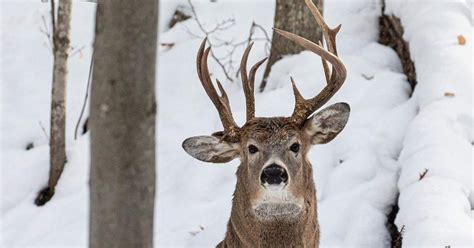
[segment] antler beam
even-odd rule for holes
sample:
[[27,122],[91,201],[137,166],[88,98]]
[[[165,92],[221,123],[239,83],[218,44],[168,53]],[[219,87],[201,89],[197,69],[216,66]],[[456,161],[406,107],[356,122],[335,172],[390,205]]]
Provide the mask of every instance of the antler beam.
[[[312,98],[308,99],[304,99],[298,90],[293,79],[292,80],[295,99],[295,107],[291,119],[296,125],[302,125],[311,114],[328,102],[331,97],[340,89],[346,78],[347,73],[344,65],[337,55],[336,42],[336,36],[341,26],[340,25],[333,29],[330,29],[319,12],[317,8],[311,0],[304,0],[310,10],[316,21],[322,28],[325,39],[328,49],[328,51],[321,46],[302,37],[289,32],[274,28],[275,32],[311,51],[321,57],[326,78],[327,84],[323,90],[319,94]],[[328,61],[332,66],[332,73],[330,73],[327,63]]]
[[232,114],[228,98],[226,93],[220,82],[217,79],[216,81],[220,91],[221,95],[219,96],[213,84],[209,73],[207,61],[210,50],[210,47],[205,49],[207,39],[206,37],[201,44],[198,52],[196,61],[197,65],[197,73],[202,85],[210,99],[213,103],[217,110],[222,124],[224,129],[224,134],[222,138],[230,141],[235,142],[239,140],[239,133],[240,129],[235,122]]

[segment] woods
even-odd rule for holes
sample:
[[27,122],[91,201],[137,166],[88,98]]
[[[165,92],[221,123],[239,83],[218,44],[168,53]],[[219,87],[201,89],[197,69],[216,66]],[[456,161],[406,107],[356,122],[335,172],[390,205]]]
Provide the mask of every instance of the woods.
[[153,232],[155,191],[155,119],[156,115],[155,82],[158,11],[158,0],[149,0],[137,2],[124,0],[116,1],[99,1],[96,19],[96,36],[94,44],[95,56],[91,91],[90,120],[91,142],[90,205],[90,247],[153,247]]
[[2,33],[0,52],[0,173],[1,247],[216,247],[286,247],[297,246],[392,248],[417,247],[470,247],[472,243],[472,148],[474,144],[472,102],[472,4],[465,1],[433,3],[419,0],[363,1],[276,0],[272,1],[218,0],[143,1],[97,0],[0,1]]

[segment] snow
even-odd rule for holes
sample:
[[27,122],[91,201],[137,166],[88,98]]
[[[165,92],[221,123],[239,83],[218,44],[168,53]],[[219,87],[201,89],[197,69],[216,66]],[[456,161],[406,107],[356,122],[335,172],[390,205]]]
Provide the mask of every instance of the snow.
[[[388,1],[387,6],[389,11],[401,17],[402,23],[405,27],[405,39],[409,41],[411,54],[416,66],[418,84],[413,97],[419,109],[416,117],[409,126],[403,142],[403,147],[399,159],[401,170],[398,186],[400,191],[400,211],[396,221],[397,226],[406,226],[403,244],[407,247],[433,246],[437,245],[458,247],[463,246],[472,246],[473,230],[473,218],[472,211],[474,204],[472,197],[474,189],[473,182],[472,158],[474,141],[472,133],[473,122],[472,107],[472,60],[473,56],[472,47],[469,43],[472,39],[472,7],[466,2],[440,2],[430,5],[408,1]],[[462,47],[458,43],[458,35],[464,36],[468,43]],[[419,181],[419,175],[426,169],[428,170],[424,178]],[[444,95],[451,92],[454,96]]]
[[[317,192],[322,247],[390,247],[390,236],[386,227],[387,217],[398,196],[400,210],[396,220],[397,227],[405,226],[403,247],[447,246],[472,246],[474,191],[472,181],[473,128],[472,100],[472,7],[463,1],[387,1],[387,11],[401,17],[417,71],[418,86],[410,99],[410,89],[394,51],[377,43],[379,14],[381,7],[378,1],[326,1],[325,17],[331,28],[340,23],[344,26],[337,37],[340,55],[348,70],[348,78],[343,87],[328,104],[343,101],[351,105],[351,116],[345,130],[333,142],[313,148],[309,155],[313,165]],[[48,173],[48,141],[39,123],[48,131],[52,60],[45,36],[39,30],[43,27],[41,15],[48,17],[49,4],[1,2],[1,98],[0,102],[1,220],[0,244],[7,247],[28,246],[86,246],[88,242],[88,212],[89,134],[84,135],[75,140],[73,133],[85,93],[93,38],[95,4],[79,2],[73,4],[72,46],[85,48],[71,58],[67,106],[67,145],[68,163],[52,201],[40,209],[33,204],[36,193],[46,184]],[[193,159],[182,150],[181,143],[187,137],[212,133],[221,129],[219,118],[198,80],[195,70],[195,56],[201,40],[190,33],[202,35],[195,20],[189,19],[168,30],[165,25],[178,5],[186,5],[187,1],[161,1],[160,12],[160,43],[175,43],[172,48],[160,47],[158,71],[158,199],[156,203],[155,240],[158,247],[213,247],[223,238],[230,211],[237,161],[226,164],[206,164]],[[293,107],[293,96],[289,76],[294,77],[303,95],[309,98],[325,85],[320,59],[310,52],[288,56],[273,66],[267,91],[256,94],[256,116],[275,116],[289,115]],[[235,25],[210,37],[235,42],[247,39],[252,20],[261,25],[271,34],[274,8],[274,1],[199,0],[193,2],[205,27],[210,29],[223,20],[235,17]],[[240,80],[226,81],[218,65],[210,60],[210,71],[225,84],[237,123],[244,124],[245,106]],[[249,65],[266,56],[264,41],[257,41],[250,54]],[[235,69],[245,46],[240,46],[233,56]],[[467,39],[466,45],[458,46],[456,37],[461,34]],[[216,54],[224,54],[229,47],[216,48]],[[421,181],[418,176],[426,167],[429,171]],[[24,148],[32,141],[34,148],[28,151]],[[256,77],[258,83],[263,73],[262,68]],[[444,96],[445,92],[454,93],[454,97]]]

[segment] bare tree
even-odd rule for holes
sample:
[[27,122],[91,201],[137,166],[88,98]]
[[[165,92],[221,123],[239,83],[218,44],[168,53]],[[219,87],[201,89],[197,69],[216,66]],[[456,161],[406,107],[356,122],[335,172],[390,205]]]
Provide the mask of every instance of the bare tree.
[[[280,29],[288,31],[304,37],[314,42],[322,41],[322,30],[314,21],[314,19],[305,4],[304,0],[296,0],[292,1],[284,0],[276,0],[276,4],[274,22],[274,27]],[[273,34],[270,55],[264,73],[263,79],[258,90],[263,91],[266,86],[268,77],[272,66],[285,55],[296,54],[304,50],[302,47],[297,45],[281,36],[275,35],[275,31]],[[323,0],[313,0],[321,13],[323,13]]]
[[35,201],[36,205],[40,206],[49,201],[54,194],[55,188],[64,168],[66,162],[65,139],[66,109],[65,111],[66,92],[68,69],[67,65],[70,42],[69,38],[70,30],[71,8],[72,0],[60,0],[58,6],[57,23],[55,17],[55,11],[54,0],[51,0],[51,12],[52,22],[54,66],[53,74],[51,110],[50,129],[50,167],[49,178],[47,187],[41,190]]
[[90,208],[90,247],[153,247],[153,220],[155,189],[155,119],[156,113],[155,90],[155,79],[158,13],[158,0],[131,1],[127,0],[104,0],[98,2],[93,73],[91,89],[90,119],[91,143]]

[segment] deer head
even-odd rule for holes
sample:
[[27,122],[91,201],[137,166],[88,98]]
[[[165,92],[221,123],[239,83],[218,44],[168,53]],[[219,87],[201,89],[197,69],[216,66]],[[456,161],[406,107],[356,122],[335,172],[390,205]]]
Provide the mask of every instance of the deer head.
[[[255,73],[265,59],[255,64],[247,75],[247,61],[252,45],[248,46],[243,55],[240,67],[241,78],[246,102],[246,123],[240,127],[234,121],[227,95],[220,82],[216,80],[220,93],[219,95],[211,80],[207,64],[210,48],[206,48],[206,38],[202,43],[197,54],[197,70],[199,78],[205,91],[218,111],[224,130],[207,136],[197,136],[186,139],[183,143],[184,150],[198,160],[215,163],[224,163],[239,157],[241,163],[237,172],[237,184],[231,216],[238,215],[242,216],[237,222],[252,221],[252,227],[280,221],[287,223],[296,222],[310,217],[308,213],[316,214],[315,192],[310,163],[307,158],[307,154],[312,145],[324,144],[332,140],[344,128],[349,116],[350,109],[347,103],[336,103],[312,115],[317,110],[323,106],[341,87],[346,77],[346,69],[337,55],[335,38],[340,26],[330,30],[311,0],[305,0],[316,20],[322,28],[328,50],[304,38],[282,30],[273,29],[279,34],[293,41],[321,57],[327,85],[319,94],[309,99],[304,99],[298,90],[295,82],[291,78],[295,99],[295,106],[291,117],[281,117],[263,118],[255,117],[254,88]],[[238,224],[234,223],[232,228],[236,229]],[[249,225],[242,222],[240,225]],[[330,71],[328,63],[332,66]]]

